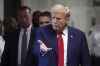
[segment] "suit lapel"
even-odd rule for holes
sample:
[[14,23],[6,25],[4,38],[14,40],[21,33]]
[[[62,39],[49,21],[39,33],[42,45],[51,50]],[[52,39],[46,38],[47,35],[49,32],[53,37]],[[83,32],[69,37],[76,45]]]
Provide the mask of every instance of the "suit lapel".
[[19,40],[19,37],[20,29],[16,29],[18,30],[15,32],[15,35],[13,39],[14,39],[14,44],[15,44],[13,48],[15,49],[15,54],[16,62],[17,64],[18,58],[18,50],[19,42],[18,44]]
[[28,51],[30,47],[33,47],[34,40],[36,37],[36,33],[34,28],[32,26],[31,31],[31,33],[29,42]]
[[57,59],[58,57],[58,42],[57,38],[57,34],[56,31],[53,35],[53,38],[50,40],[52,41],[54,45],[54,49],[56,53]]
[[[72,50],[72,47],[74,43],[74,37],[73,30],[69,25],[68,28],[68,40],[67,53],[67,63],[69,63]],[[58,46],[57,33],[55,30],[51,29],[49,30],[48,28],[50,35],[50,39],[54,47],[55,53],[56,51],[57,61],[58,59]]]
[[[74,40],[73,29],[72,31],[71,27],[68,26],[68,41],[67,54],[67,64],[69,62],[71,54],[71,50],[72,46],[74,44],[73,41],[74,43],[73,38]],[[50,30],[51,33],[52,31],[51,36],[50,35],[53,46],[54,44],[54,49],[56,53],[57,59],[58,57],[58,44],[57,35],[56,31],[53,30],[53,31]]]
[[68,41],[67,54],[67,65],[69,63],[71,54],[71,50],[72,46],[74,43],[73,44],[74,40],[73,42],[74,36],[72,31],[74,31],[70,29],[72,28],[68,26]]
[[[31,31],[31,33],[29,43],[27,54],[25,63],[26,61],[26,64],[29,60],[27,59],[33,58],[31,57],[32,53],[32,52],[34,41],[36,37],[36,32],[34,31],[36,31],[32,26]],[[29,57],[30,57],[31,58],[29,58]]]

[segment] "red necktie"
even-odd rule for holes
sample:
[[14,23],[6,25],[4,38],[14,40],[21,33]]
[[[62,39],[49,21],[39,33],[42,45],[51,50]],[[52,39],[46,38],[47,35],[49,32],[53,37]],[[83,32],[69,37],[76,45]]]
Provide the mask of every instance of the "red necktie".
[[58,66],[64,66],[64,45],[62,36],[62,32],[61,32],[58,37]]

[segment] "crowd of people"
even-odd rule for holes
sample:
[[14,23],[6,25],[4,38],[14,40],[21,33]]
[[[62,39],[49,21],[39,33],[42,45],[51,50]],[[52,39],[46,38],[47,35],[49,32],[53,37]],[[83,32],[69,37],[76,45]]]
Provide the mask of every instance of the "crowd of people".
[[72,27],[68,25],[70,18],[70,11],[69,7],[66,7],[60,4],[55,4],[51,9],[51,11],[38,11],[38,10],[32,13],[31,8],[27,6],[22,6],[18,9],[17,14],[18,20],[11,16],[6,17],[5,16],[3,20],[0,20],[0,66],[99,66],[100,64],[100,55],[99,51],[100,47],[100,34],[100,30],[96,28],[98,28],[99,27],[93,28],[91,35],[92,38],[90,39],[91,41],[89,44],[91,44],[92,45],[88,45],[88,43],[86,37],[84,32],[76,28]]

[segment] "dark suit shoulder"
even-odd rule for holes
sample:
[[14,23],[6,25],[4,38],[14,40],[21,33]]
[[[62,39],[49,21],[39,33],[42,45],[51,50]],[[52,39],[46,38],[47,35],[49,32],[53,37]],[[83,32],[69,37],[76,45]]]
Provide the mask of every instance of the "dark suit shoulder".
[[37,28],[37,32],[38,30],[41,31],[49,31],[53,30],[52,25],[48,25],[46,26],[45,26]]
[[44,30],[45,29],[52,28],[52,25],[46,25],[48,26],[43,26],[36,29],[39,29]]
[[68,26],[68,30],[72,31],[71,32],[84,34],[85,33],[81,30],[70,26]]
[[20,29],[16,29],[16,30],[11,31],[3,36],[4,40],[8,39],[12,39],[10,38],[17,36],[19,33]]

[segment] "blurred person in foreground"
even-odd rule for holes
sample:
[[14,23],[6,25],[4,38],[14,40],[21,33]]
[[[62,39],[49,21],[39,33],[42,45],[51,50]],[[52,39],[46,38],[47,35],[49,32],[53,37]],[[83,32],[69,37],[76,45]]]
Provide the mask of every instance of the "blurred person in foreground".
[[4,31],[4,35],[18,28],[18,26],[17,22],[15,18],[11,16],[7,17],[5,17],[3,21]]
[[33,51],[34,54],[35,52],[35,55],[39,56],[39,62],[38,66],[81,66],[79,65],[84,66],[91,66],[90,54],[89,53],[87,42],[86,38],[85,33],[75,28],[68,26],[68,25],[70,18],[70,11],[68,7],[64,7],[64,6],[59,4],[54,6],[53,7],[51,12],[52,16],[52,25],[50,25],[38,28],[37,31],[37,36]]
[[[3,26],[1,18],[0,21],[0,64],[1,64],[1,59],[4,48],[5,44],[5,42],[2,36],[3,34]],[[1,65],[0,65],[0,66],[1,66]]]

